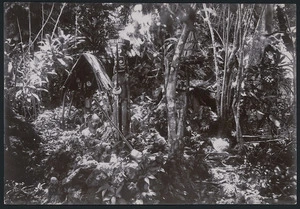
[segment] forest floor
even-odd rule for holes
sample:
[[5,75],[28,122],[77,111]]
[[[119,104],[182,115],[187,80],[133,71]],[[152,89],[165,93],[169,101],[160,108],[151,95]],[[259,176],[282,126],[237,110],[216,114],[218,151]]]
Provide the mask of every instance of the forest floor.
[[281,140],[277,143],[268,144],[262,143],[247,144],[244,148],[246,154],[221,153],[216,151],[206,138],[197,135],[187,138],[180,156],[173,165],[167,162],[167,154],[157,141],[163,139],[159,136],[144,130],[135,135],[130,140],[134,147],[135,152],[131,152],[126,146],[112,139],[115,134],[110,124],[105,122],[94,134],[78,125],[62,130],[60,126],[61,108],[44,111],[33,123],[38,131],[42,134],[43,139],[38,150],[25,149],[14,152],[15,158],[9,157],[11,165],[9,172],[16,173],[18,165],[15,161],[23,158],[23,171],[27,178],[23,177],[23,181],[6,180],[4,203],[9,204],[141,204],[179,203],[206,204],[295,204],[297,200],[296,193],[296,165],[275,157],[288,158],[290,162],[293,157],[287,151],[283,157],[283,149],[291,149],[290,144],[287,140]]

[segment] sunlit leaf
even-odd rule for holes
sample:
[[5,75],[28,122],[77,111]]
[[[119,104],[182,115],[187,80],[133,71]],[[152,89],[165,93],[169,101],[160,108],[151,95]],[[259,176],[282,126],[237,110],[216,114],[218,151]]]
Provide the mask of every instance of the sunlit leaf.
[[148,178],[151,179],[156,179],[156,177],[152,175],[149,175]]
[[43,88],[38,88],[35,90],[40,91],[48,92],[48,90]]
[[169,38],[165,40],[165,44],[167,42],[177,42],[179,40],[176,38]]
[[114,204],[116,204],[116,197],[114,195],[111,199],[111,203]]
[[47,74],[53,75],[57,75],[58,74],[54,71],[49,71],[51,72],[47,72]]
[[104,200],[102,201],[108,201],[112,199],[110,197],[106,197],[102,199]]
[[60,64],[66,67],[68,67],[67,63],[62,59],[60,58],[56,59],[60,62]]
[[16,92],[15,97],[18,98],[19,98],[22,93],[22,90],[20,90]]
[[32,85],[28,85],[30,86],[27,86],[27,88],[36,89],[36,87]]
[[101,194],[102,194],[102,197],[104,197],[106,192],[107,192],[107,189],[104,189]]
[[149,186],[150,184],[150,182],[148,178],[146,177],[145,176],[144,180]]
[[32,93],[30,94],[38,100],[38,102],[40,102],[40,99],[38,95],[34,93]]
[[269,115],[269,118],[274,124],[277,128],[280,128],[281,126],[280,122],[272,115]]
[[70,61],[72,61],[74,59],[70,56],[66,55],[64,58]]

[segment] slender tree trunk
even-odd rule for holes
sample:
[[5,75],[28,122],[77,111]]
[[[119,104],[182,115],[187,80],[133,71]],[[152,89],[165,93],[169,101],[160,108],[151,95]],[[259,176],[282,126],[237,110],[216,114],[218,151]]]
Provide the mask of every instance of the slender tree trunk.
[[180,92],[178,96],[178,100],[177,115],[178,113],[177,122],[177,132],[178,138],[182,138],[184,136],[185,124],[186,115],[187,99],[187,90]]
[[122,91],[120,95],[120,99],[121,107],[120,106],[121,114],[121,118],[119,122],[121,123],[121,130],[124,136],[127,136],[129,133],[130,122],[129,111],[129,92],[128,85],[127,72],[121,72],[123,73],[119,73],[119,80],[120,84],[119,84],[122,90]]
[[67,3],[63,3],[62,7],[59,14],[55,24],[54,28],[52,32],[51,39],[52,39],[55,33],[55,31],[59,22],[61,16],[65,6],[67,5]]
[[[113,94],[113,103],[112,105],[113,109],[113,113],[112,120],[113,122],[120,131],[121,129],[120,125],[120,121],[119,112],[120,112],[119,107],[119,94]],[[115,58],[115,63],[113,73],[114,71],[114,74],[112,78],[113,86],[116,90],[117,89],[119,88],[118,77],[118,72],[117,74],[118,68],[118,58]],[[118,44],[117,42],[116,51],[116,55],[118,52]],[[119,133],[116,133],[116,138],[118,138],[120,137]]]
[[[236,137],[237,141],[241,146],[244,142],[243,140],[242,133],[240,123],[240,109],[241,91],[241,86],[244,69],[244,68],[241,64],[238,70],[237,78],[237,86],[236,93],[235,93],[232,105],[232,109],[233,111],[236,128]],[[244,56],[242,55],[241,55],[242,57]],[[241,54],[243,53],[242,51]]]
[[205,13],[205,20],[206,20],[209,27],[211,38],[212,40],[214,61],[214,66],[216,75],[217,87],[217,91],[216,100],[217,112],[219,116],[220,114],[220,89],[221,85],[220,82],[219,69],[217,61],[216,42],[215,43],[214,32],[209,18],[209,14],[208,14],[206,5],[204,2],[203,6]]
[[30,3],[28,3],[28,25],[29,29],[28,27],[29,33],[29,37],[28,41],[29,45],[29,49],[30,55],[32,51],[33,52],[32,42],[31,35],[32,33],[31,28],[32,30],[31,23],[31,14],[30,14],[31,12],[30,7]]
[[[44,17],[45,19],[44,14],[44,3],[42,3],[41,6],[42,12],[41,10],[42,14],[42,21],[41,28],[43,28],[44,22],[45,21]],[[41,32],[41,40],[43,40],[43,35],[44,37],[43,29]]]
[[[233,111],[236,128],[236,136],[237,142],[241,145],[243,145],[244,141],[242,135],[242,133],[240,123],[240,109],[241,97],[242,83],[244,79],[244,67],[245,69],[244,62],[244,47],[246,36],[248,32],[250,19],[252,15],[252,13],[251,9],[247,11],[243,10],[243,5],[240,5],[238,9],[238,15],[240,20],[238,25],[238,29],[239,53],[239,65],[237,74],[236,79],[236,90],[234,96],[234,98],[232,104],[232,109]],[[242,22],[246,22],[246,26],[242,29]],[[244,17],[242,19],[242,13],[244,13]],[[245,21],[240,21],[243,19]]]
[[227,71],[228,55],[229,37],[229,33],[230,27],[229,29],[230,21],[230,8],[228,4],[228,13],[227,20],[225,23],[226,12],[224,12],[223,29],[227,28],[226,29],[226,32],[223,30],[223,39],[225,54],[224,63],[223,76],[223,80],[221,96],[220,107],[220,115],[221,119],[223,117],[223,113],[227,110],[227,106],[225,104],[225,99],[227,98],[224,98],[226,94],[227,90],[227,79],[228,81],[227,75]]
[[[241,146],[244,142],[242,137],[242,133],[240,123],[240,109],[241,91],[242,77],[244,70],[243,64],[241,62],[240,64],[237,75],[236,80],[237,85],[232,104],[232,109],[233,111],[236,128],[236,137],[237,141]],[[243,57],[243,53],[241,50],[240,54],[240,58],[242,61]]]
[[180,65],[179,64],[180,60],[184,47],[186,41],[189,33],[189,28],[187,24],[184,24],[184,26],[180,37],[177,44],[170,68],[168,74],[166,85],[166,97],[167,101],[168,119],[168,140],[169,142],[170,150],[169,154],[172,156],[177,149],[179,145],[179,136],[177,130],[178,130],[178,126],[176,110],[176,93],[177,73]]
[[18,16],[17,19],[17,24],[19,32],[20,38],[20,40],[22,44],[21,49],[23,53],[23,57],[24,55],[24,50],[23,46],[24,42],[23,44],[22,32],[20,26]]
[[78,26],[78,8],[76,5],[75,18],[75,34],[74,39],[75,37],[75,49],[77,46],[77,38],[78,34],[77,36]]
[[[230,90],[227,86],[228,81],[227,80],[227,68],[229,64],[232,59],[233,55],[237,49],[235,42],[236,29],[235,31],[234,29],[234,48],[231,54],[230,55],[226,54],[226,64],[224,67],[224,75],[223,79],[222,92],[221,91],[221,82],[218,63],[217,62],[217,56],[216,45],[213,28],[207,11],[207,7],[205,3],[203,6],[205,13],[205,19],[208,25],[210,32],[213,47],[214,65],[216,77],[217,86],[216,103],[217,109],[217,113],[220,118],[220,123],[217,134],[220,138],[223,134],[225,126],[227,128],[229,127],[225,125],[225,124],[227,116],[227,110],[224,105],[224,99],[225,101],[224,95],[226,95],[226,91]],[[230,17],[228,14],[227,30],[228,30],[226,34],[224,33],[225,40],[223,40],[224,43],[226,48],[225,50],[229,49],[228,48],[229,33],[230,27]]]
[[242,57],[243,53],[242,51],[243,49],[242,44],[241,23],[242,25],[241,16],[241,10],[239,6],[237,16],[238,16],[238,20],[236,38],[236,43],[239,43],[240,50],[239,51],[240,58],[239,63],[238,70],[236,78],[236,82],[237,84],[235,88],[235,91],[232,103],[232,109],[234,117],[236,127],[236,138],[238,143],[242,145],[243,141],[240,124],[240,116],[239,112],[240,106],[240,90],[242,81],[241,81],[243,66],[243,61]]
[[224,72],[223,81],[220,105],[220,124],[217,135],[219,136],[223,136],[224,132],[228,133],[228,129],[229,129],[233,128],[225,124],[229,122],[228,119],[230,116],[231,111],[230,110],[230,105],[231,107],[233,103],[232,92],[232,88],[234,88],[235,87],[231,85],[234,83],[235,75],[234,70],[229,68],[235,61],[234,57],[235,57],[240,47],[239,39],[239,35],[241,31],[241,28],[242,18],[239,12],[236,13],[236,19],[234,23],[233,34],[233,44],[232,42],[233,47],[232,52],[231,50],[229,54],[228,48],[229,44],[229,35],[231,24],[230,25],[231,20],[230,15],[230,8],[228,8],[228,14],[227,18],[229,19],[226,26],[226,36],[225,34],[226,40],[225,38],[224,43],[225,47],[226,45],[225,54]]

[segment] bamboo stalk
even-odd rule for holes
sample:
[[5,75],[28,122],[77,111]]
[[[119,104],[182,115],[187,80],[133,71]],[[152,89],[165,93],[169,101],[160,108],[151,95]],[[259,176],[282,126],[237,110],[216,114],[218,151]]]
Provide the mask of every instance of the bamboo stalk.
[[[23,40],[20,26],[18,16],[17,18],[17,24],[19,32],[20,38],[20,40],[22,44],[23,45]],[[24,54],[24,50],[22,45],[21,48],[21,49]]]
[[21,29],[20,27],[18,17],[17,19],[17,23],[20,36],[20,40],[22,44],[21,46],[22,54],[23,52],[22,58],[19,63],[17,67],[18,68],[14,68],[14,87],[16,87],[17,82],[17,78],[16,74],[17,76],[17,71],[21,64],[24,59],[25,54],[24,51],[23,46],[23,42],[22,38]]
[[76,4],[75,19],[75,38],[74,36],[75,40],[74,39],[75,43],[75,48],[77,48],[77,38],[78,34],[77,36],[78,24],[78,15],[77,4]]
[[[42,14],[42,27],[43,25],[45,20],[44,17],[44,3],[41,4],[42,12],[41,10]],[[44,33],[43,35],[43,29],[41,32],[41,41],[43,38]]]
[[[225,53],[223,74],[223,78],[222,91],[220,105],[220,117],[223,118],[224,110],[224,95],[226,94],[227,90],[227,72],[228,54],[228,49],[229,35],[230,13],[230,8],[228,5],[228,21],[226,27],[226,34],[224,29],[223,35],[224,43],[223,45],[225,49]],[[223,23],[223,27],[225,27],[225,17],[222,19],[224,19]]]
[[219,115],[220,113],[220,103],[219,105],[220,97],[220,83],[219,70],[217,62],[216,51],[216,45],[214,35],[213,29],[211,24],[207,10],[207,7],[205,3],[204,2],[203,6],[205,13],[205,20],[206,20],[209,27],[210,32],[212,41],[213,48],[214,64],[216,74],[217,86],[217,97],[216,95],[217,111]]
[[51,39],[52,39],[55,33],[55,31],[59,22],[61,16],[64,8],[67,4],[68,3],[63,3],[62,7],[59,14],[55,24],[54,28],[52,32]]
[[244,45],[249,26],[249,20],[246,25],[246,26],[242,32],[242,28],[241,25],[243,20],[247,21],[249,17],[250,19],[252,15],[253,14],[248,11],[244,13],[243,18],[242,15],[243,5],[240,5],[238,9],[239,24],[238,31],[239,53],[239,66],[238,73],[236,79],[237,85],[234,97],[234,100],[232,104],[232,108],[236,125],[236,129],[237,135],[236,133],[237,141],[241,144],[245,143],[244,142],[242,135],[240,124],[240,110],[241,90],[241,85],[244,77],[243,74],[245,67],[243,62],[244,58]]
[[32,39],[31,38],[31,32],[32,34],[31,29],[31,22],[30,7],[30,1],[28,4],[28,21],[29,27],[28,25],[29,29],[28,27],[29,31],[29,38],[28,43],[29,41],[29,47],[30,45],[29,49],[30,51]]

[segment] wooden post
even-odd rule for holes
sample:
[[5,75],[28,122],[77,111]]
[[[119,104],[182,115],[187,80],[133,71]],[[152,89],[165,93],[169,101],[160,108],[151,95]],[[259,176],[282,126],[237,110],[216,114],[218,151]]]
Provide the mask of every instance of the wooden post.
[[129,107],[128,94],[127,83],[126,72],[124,71],[120,73],[119,72],[120,79],[119,77],[120,86],[122,90],[122,91],[120,95],[120,109],[121,113],[120,124],[122,133],[126,136],[128,133],[129,135],[129,116],[128,105]]
[[63,103],[62,118],[62,122],[61,123],[63,124],[61,124],[63,131],[65,128],[64,116],[65,108],[65,98],[68,90],[65,90],[63,97]]
[[126,46],[129,43],[125,40],[119,39],[116,44],[116,57],[115,61],[114,74],[112,78],[113,84],[114,85],[113,90],[114,97],[113,106],[113,122],[118,126],[122,133],[126,136],[129,132],[130,125],[129,112],[129,97],[128,78],[127,67]]
[[122,42],[122,47],[120,52],[119,61],[119,66],[120,72],[119,76],[120,86],[122,89],[121,96],[120,94],[121,105],[120,109],[121,113],[121,128],[123,135],[127,136],[129,134],[130,124],[129,107],[130,101],[129,103],[129,98],[128,71],[127,64],[128,66],[126,52],[127,51],[127,47],[129,47],[129,41],[123,40],[119,41]]
[[[119,128],[119,96],[118,94],[114,94],[116,92],[113,92],[113,106],[112,119],[113,123]],[[118,91],[117,87],[115,85],[115,76],[112,77],[114,78],[112,78],[114,82],[114,87],[113,91],[115,90]],[[118,132],[116,135],[117,138],[119,138]],[[119,90],[121,90],[120,87]]]

